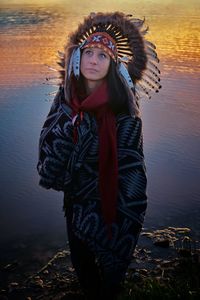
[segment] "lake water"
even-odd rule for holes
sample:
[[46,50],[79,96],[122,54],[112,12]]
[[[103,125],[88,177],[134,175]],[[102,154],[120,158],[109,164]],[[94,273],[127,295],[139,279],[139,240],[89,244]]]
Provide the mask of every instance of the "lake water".
[[135,13],[137,17],[142,18],[146,15],[146,22],[150,27],[148,39],[156,43],[161,62],[162,80],[162,88],[159,94],[153,96],[150,101],[141,101],[141,107],[143,120],[144,150],[148,175],[148,193],[149,203],[144,227],[149,229],[171,226],[190,227],[196,237],[200,236],[200,132],[200,63],[200,36],[199,31],[200,17],[200,4],[199,0],[183,1],[114,1],[95,1],[95,8],[92,1],[66,1],[35,1],[30,5],[30,1],[7,1],[1,0],[0,7],[0,117],[0,157],[1,163],[0,196],[0,215],[1,243],[5,245],[25,245],[27,240],[33,244],[38,242],[50,245],[63,245],[66,239],[65,222],[62,210],[62,194],[54,191],[45,190],[38,186],[38,176],[36,171],[38,143],[41,127],[52,103],[48,94],[57,88],[43,84],[49,73],[45,65],[56,66],[57,49],[62,51],[68,32],[76,28],[76,24],[91,11],[112,11],[119,10],[129,13]]

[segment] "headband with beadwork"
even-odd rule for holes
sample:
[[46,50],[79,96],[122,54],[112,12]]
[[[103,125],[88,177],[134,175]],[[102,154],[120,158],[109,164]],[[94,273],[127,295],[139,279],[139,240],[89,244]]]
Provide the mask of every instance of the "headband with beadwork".
[[99,48],[103,50],[109,55],[110,55],[113,60],[116,61],[117,57],[117,49],[116,44],[114,40],[108,33],[104,32],[95,32],[88,37],[84,45],[83,47],[82,45],[82,49],[93,47],[95,47]]

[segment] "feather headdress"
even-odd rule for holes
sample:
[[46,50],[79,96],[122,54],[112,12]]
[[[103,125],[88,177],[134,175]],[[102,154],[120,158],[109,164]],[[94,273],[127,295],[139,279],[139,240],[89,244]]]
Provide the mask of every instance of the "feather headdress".
[[133,95],[137,103],[140,98],[144,96],[150,99],[151,97],[151,91],[158,92],[161,87],[160,82],[160,72],[158,66],[159,60],[157,56],[155,45],[144,38],[149,28],[144,28],[144,20],[138,19],[120,12],[115,12],[113,13],[91,13],[78,27],[76,31],[71,34],[65,47],[65,52],[63,53],[59,52],[60,61],[59,64],[62,68],[60,71],[62,82],[63,87],[64,85],[66,99],[68,99],[70,91],[69,91],[71,75],[73,74],[75,77],[79,77],[80,57],[81,49],[83,48],[90,36],[96,33],[106,33],[115,41],[116,49],[116,66],[119,77],[127,89],[129,93]]

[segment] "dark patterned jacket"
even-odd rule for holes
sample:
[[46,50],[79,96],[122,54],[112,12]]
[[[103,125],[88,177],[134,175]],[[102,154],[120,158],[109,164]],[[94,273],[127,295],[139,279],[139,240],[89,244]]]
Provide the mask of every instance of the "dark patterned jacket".
[[119,182],[119,190],[117,212],[117,220],[112,227],[112,240],[106,239],[106,229],[102,218],[98,188],[98,138],[97,123],[95,117],[88,113],[84,113],[84,117],[77,128],[78,136],[78,141],[74,145],[73,135],[72,112],[70,107],[63,102],[62,89],[60,89],[56,97],[45,122],[41,132],[39,146],[39,159],[37,167],[40,178],[40,185],[48,189],[51,188],[59,191],[63,191],[65,196],[65,210],[69,206],[73,206],[73,226],[75,234],[82,240],[87,241],[101,263],[110,268],[110,264],[114,261],[117,268],[117,261],[121,266],[125,260],[129,262],[137,241],[144,219],[147,204],[146,189],[146,176],[143,152],[142,125],[141,119],[124,114],[120,114],[116,116],[118,154]]

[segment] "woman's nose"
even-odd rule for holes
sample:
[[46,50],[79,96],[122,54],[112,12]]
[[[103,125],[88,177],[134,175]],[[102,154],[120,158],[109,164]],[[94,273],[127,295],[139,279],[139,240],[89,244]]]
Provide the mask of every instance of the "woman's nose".
[[97,57],[94,53],[90,58],[90,63],[95,64],[97,64]]

